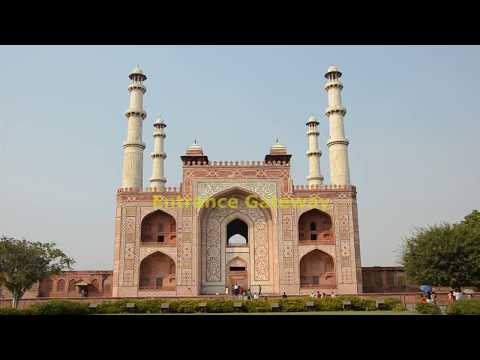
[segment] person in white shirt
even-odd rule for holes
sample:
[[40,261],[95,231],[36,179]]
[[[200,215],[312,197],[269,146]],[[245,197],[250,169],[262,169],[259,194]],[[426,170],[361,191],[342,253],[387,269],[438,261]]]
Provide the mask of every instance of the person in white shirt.
[[463,297],[463,292],[458,288],[456,289],[455,290],[453,294],[455,298],[456,301],[461,300]]

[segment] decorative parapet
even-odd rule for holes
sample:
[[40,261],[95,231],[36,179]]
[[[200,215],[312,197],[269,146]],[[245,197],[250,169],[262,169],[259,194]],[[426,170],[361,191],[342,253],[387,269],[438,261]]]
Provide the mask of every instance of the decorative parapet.
[[180,188],[174,187],[167,187],[163,190],[157,189],[159,188],[148,187],[144,189],[140,189],[128,187],[129,188],[121,188],[117,189],[117,194],[124,193],[160,193],[175,194],[180,192]]
[[356,187],[352,185],[294,185],[293,189],[294,189],[295,192],[304,191],[313,191],[311,190],[318,191],[339,190],[352,191],[356,191]]
[[262,166],[289,166],[289,163],[284,161],[212,161],[208,162],[204,161],[185,161],[183,165],[186,166],[200,166],[217,167],[221,166],[222,167],[232,167],[237,166],[235,167],[242,166],[242,167],[249,166],[255,167]]

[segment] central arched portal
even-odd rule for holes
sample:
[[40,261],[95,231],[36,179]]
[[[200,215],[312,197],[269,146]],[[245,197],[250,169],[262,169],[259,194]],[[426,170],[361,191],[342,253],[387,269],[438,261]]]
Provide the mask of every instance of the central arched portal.
[[[277,291],[274,287],[273,231],[271,211],[255,195],[243,190],[236,188],[216,195],[215,199],[217,204],[235,204],[235,206],[213,206],[215,202],[209,202],[207,207],[202,208],[199,214],[200,250],[199,273],[201,277],[199,293],[204,294],[224,294],[226,286],[231,290],[233,285],[237,284],[245,290],[249,288],[257,292],[260,285],[264,293]],[[231,201],[218,201],[223,198]]]

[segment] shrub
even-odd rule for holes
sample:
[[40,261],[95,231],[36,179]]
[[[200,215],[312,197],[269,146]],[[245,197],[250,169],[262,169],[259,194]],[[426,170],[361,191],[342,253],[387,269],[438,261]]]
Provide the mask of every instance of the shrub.
[[[152,299],[148,300],[144,300],[138,301],[134,304],[136,304],[136,312],[139,313],[160,313],[161,311],[161,304],[165,302],[164,301],[156,299]],[[121,312],[125,312],[125,307],[123,307],[123,311]]]
[[301,312],[306,311],[306,302],[309,301],[302,298],[292,298],[288,299],[283,299],[279,301],[279,305],[280,305],[282,311],[287,312]]
[[397,312],[401,312],[406,311],[405,305],[400,302],[400,303],[394,305],[392,309],[390,310]]
[[415,309],[415,311],[419,313],[419,314],[438,315],[442,314],[441,313],[441,311],[439,307],[435,304],[430,304],[426,303],[428,304],[416,304]]
[[449,315],[480,315],[480,299],[466,299],[464,300],[460,300],[448,305],[446,312]]
[[362,298],[357,296],[341,296],[337,298],[339,298],[341,302],[343,308],[343,301],[351,301],[353,311],[354,310],[359,310],[363,311],[370,310],[376,310],[376,304],[375,300],[371,299]]
[[116,301],[109,301],[103,302],[99,304],[95,312],[95,313],[100,314],[112,314],[125,313],[127,312],[126,308],[126,304],[131,302],[133,301],[123,300],[118,300]]
[[88,304],[71,301],[61,300],[53,300],[50,301],[39,303],[32,305],[27,309],[26,313],[33,315],[85,315],[89,313]]
[[215,300],[211,300],[207,301],[207,312],[212,313],[223,313],[234,312],[234,301],[230,300],[216,299]]
[[26,313],[26,312],[19,309],[9,308],[0,308],[0,316],[5,315],[25,315]]
[[322,298],[314,300],[315,306],[315,310],[320,311],[338,311],[343,309],[343,305],[342,300],[337,297],[334,298],[328,297],[324,298]]
[[[400,309],[400,308],[404,309],[404,307],[399,299],[391,298],[386,298],[384,301],[384,308],[387,310],[394,310],[395,308]],[[396,310],[394,311],[398,311],[400,310]]]
[[199,311],[198,308],[199,301],[191,300],[178,300],[180,301],[175,301],[170,303],[170,310],[171,312],[182,313],[193,313],[197,311]]
[[261,299],[254,299],[256,300],[251,300],[243,302],[243,306],[247,312],[253,313],[254,312],[270,312],[271,310],[271,302],[267,300]]

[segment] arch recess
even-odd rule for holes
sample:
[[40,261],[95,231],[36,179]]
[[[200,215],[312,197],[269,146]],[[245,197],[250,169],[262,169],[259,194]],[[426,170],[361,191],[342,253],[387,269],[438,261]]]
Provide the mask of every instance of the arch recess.
[[174,290],[176,286],[176,266],[174,260],[164,253],[158,251],[149,255],[142,260],[140,264],[139,279],[139,288],[143,289]]
[[141,242],[144,243],[164,245],[169,245],[173,246],[176,245],[176,222],[173,216],[161,210],[157,210],[150,213],[143,218],[141,224]]
[[298,237],[300,245],[304,244],[313,243],[334,244],[334,238],[333,223],[329,214],[314,208],[305,212],[299,217],[298,224]]
[[326,253],[320,250],[314,249],[303,256],[300,261],[300,288],[335,288],[336,284],[335,269],[333,257]]

